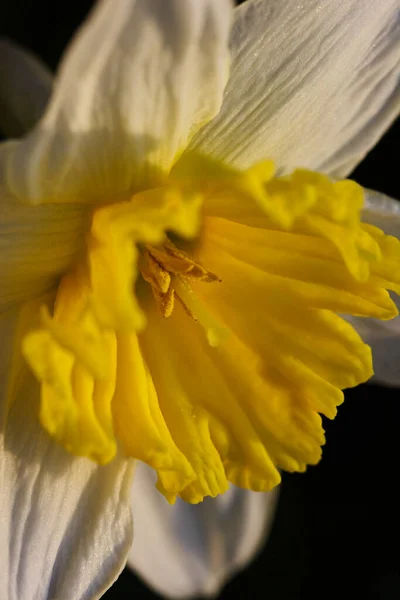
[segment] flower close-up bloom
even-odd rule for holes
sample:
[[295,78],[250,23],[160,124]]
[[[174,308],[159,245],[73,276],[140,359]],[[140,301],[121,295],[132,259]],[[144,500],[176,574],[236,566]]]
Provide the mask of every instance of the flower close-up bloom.
[[[382,226],[383,212],[394,211],[391,200],[384,201],[346,177],[395,118],[398,111],[399,42],[394,28],[397,0],[374,5],[370,0],[298,4],[250,0],[234,10],[229,0],[100,0],[65,54],[43,116],[26,136],[0,145],[0,256],[2,348],[2,440],[0,460],[2,484],[0,557],[6,567],[0,579],[0,596],[10,600],[99,598],[125,565],[132,541],[131,488],[135,458],[155,470],[157,493],[173,505],[178,498],[192,504],[227,493],[231,485],[254,492],[270,492],[281,482],[280,470],[301,472],[318,463],[325,440],[321,415],[333,419],[346,389],[366,381],[374,374],[371,349],[360,335],[368,318],[389,321],[399,314],[391,292],[400,293],[400,242]],[[130,561],[146,579],[152,579],[141,562],[140,536],[135,540]]]

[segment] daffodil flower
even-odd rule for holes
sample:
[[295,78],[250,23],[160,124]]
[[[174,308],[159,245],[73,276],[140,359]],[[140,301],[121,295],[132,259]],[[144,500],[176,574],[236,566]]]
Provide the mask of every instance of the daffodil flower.
[[[387,320],[398,314],[387,290],[400,291],[400,242],[360,219],[365,197],[359,185],[343,179],[395,117],[398,61],[393,21],[398,2],[283,3],[251,0],[234,12],[228,0],[102,0],[77,36],[62,64],[46,114],[27,138],[0,146],[0,255],[2,343],[2,533],[3,594],[4,598],[97,598],[113,581],[124,564],[131,543],[130,492],[133,459],[141,459],[157,472],[157,488],[172,504],[178,497],[191,503],[226,492],[230,483],[255,491],[272,490],[280,481],[279,469],[302,471],[319,460],[324,439],[320,413],[332,418],[343,399],[342,389],[367,380],[372,374],[371,351],[341,314]],[[228,43],[232,19],[231,54]]]

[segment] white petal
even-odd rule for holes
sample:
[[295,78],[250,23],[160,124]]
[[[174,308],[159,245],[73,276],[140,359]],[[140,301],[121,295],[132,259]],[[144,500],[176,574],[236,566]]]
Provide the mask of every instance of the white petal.
[[[61,274],[71,265],[85,242],[85,232],[89,215],[87,207],[73,204],[45,205],[35,206],[22,204],[7,196],[8,190],[3,188],[0,181],[0,313],[14,306],[19,302],[25,301],[53,288]],[[0,146],[0,166],[2,163],[3,155],[12,151],[17,142],[8,142]]]
[[132,494],[132,507],[134,516],[135,538],[128,560],[128,566],[143,578],[148,585],[164,596],[175,599],[182,598],[216,596],[224,584],[240,569],[248,563],[266,539],[275,511],[277,492],[267,494],[251,492],[232,487],[226,494],[215,499],[210,498],[197,505],[190,505],[179,500],[171,507],[156,489],[154,473],[145,465],[138,463]]
[[193,141],[192,147],[243,167],[266,158],[273,158],[281,169],[287,171],[299,166],[320,170],[337,177],[346,176],[376,142],[398,113],[400,106],[399,76],[400,60],[399,0],[306,0],[302,2],[275,0],[249,0],[237,8],[232,38],[233,62],[222,109],[214,121],[204,128]]
[[0,41],[0,129],[7,137],[14,137],[22,135],[32,127],[42,115],[51,93],[52,85],[52,75],[48,68],[34,55],[16,44],[5,39]]
[[[372,347],[375,376],[372,380],[388,385],[400,386],[400,381],[400,316],[390,321],[383,321],[353,317],[347,319],[353,324],[364,340]],[[400,238],[400,202],[376,192],[366,191],[365,207],[363,213],[363,220],[382,229],[386,233]],[[393,298],[400,310],[400,298],[393,293]]]
[[113,199],[120,194],[127,194],[153,176],[153,183],[161,172],[167,171],[196,131],[218,112],[228,74],[228,38],[232,12],[229,0],[101,0],[89,19],[77,35],[65,58],[55,85],[55,91],[45,116],[34,132],[10,155],[6,175],[10,189],[19,197],[32,202]]
[[365,194],[364,206],[362,216],[362,220],[382,229],[387,234],[400,238],[400,201],[391,198],[378,192],[371,190],[364,190]]
[[5,600],[90,600],[99,598],[116,578],[124,565],[131,542],[132,534],[130,507],[130,494],[132,465],[129,461],[116,460],[106,467],[99,467],[85,459],[74,458],[53,442],[39,427],[36,414],[38,386],[18,357],[10,370],[10,360],[16,316],[15,312],[1,318],[1,370],[3,391],[8,382],[14,391],[14,400],[0,439],[0,599]]

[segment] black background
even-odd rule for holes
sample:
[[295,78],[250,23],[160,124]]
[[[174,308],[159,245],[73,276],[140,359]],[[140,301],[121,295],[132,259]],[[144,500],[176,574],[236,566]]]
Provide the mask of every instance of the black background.
[[[398,432],[400,419],[399,390],[370,385],[365,385],[346,393],[346,400],[334,422],[326,421],[327,443],[321,463],[300,475],[284,474],[278,510],[268,543],[256,560],[224,589],[220,596],[221,600],[229,600],[237,597],[282,600],[357,598],[376,600],[398,600],[400,596],[400,576],[398,467],[399,463]],[[81,0],[76,6],[66,2],[17,0],[2,0],[0,7],[0,32],[34,50],[51,68],[55,69],[66,44],[92,4],[86,0]],[[400,198],[399,170],[399,123],[387,134],[351,176],[363,185]],[[133,574],[126,570],[105,596],[105,600],[151,600],[159,597],[148,590]]]

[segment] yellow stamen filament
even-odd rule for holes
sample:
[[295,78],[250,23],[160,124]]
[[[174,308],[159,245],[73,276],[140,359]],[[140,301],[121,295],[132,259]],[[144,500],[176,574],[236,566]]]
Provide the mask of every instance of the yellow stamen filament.
[[142,253],[139,263],[139,269],[143,277],[143,279],[149,283],[152,289],[153,295],[157,302],[164,317],[168,317],[172,314],[174,306],[174,290],[171,286],[171,276],[157,261],[147,248],[145,248]]
[[216,321],[196,297],[188,281],[195,280],[207,283],[221,282],[217,275],[209,271],[185,252],[177,248],[168,238],[164,243],[159,247],[148,245],[142,249],[139,261],[139,269],[144,280],[149,283],[162,315],[166,318],[171,316],[174,308],[175,296],[179,299],[188,315],[201,323],[205,329],[211,346],[215,346],[225,337],[227,332],[226,328],[220,327]]
[[229,332],[228,328],[222,326],[215,317],[214,317],[197,296],[188,282],[183,277],[177,277],[174,283],[176,292],[176,295],[182,303],[187,313],[202,325],[206,332],[207,339],[211,347],[216,347],[229,336]]
[[218,276],[208,270],[182,250],[178,249],[170,240],[166,240],[161,248],[150,246],[147,247],[149,251],[156,261],[167,271],[175,275],[181,275],[188,279],[196,279],[208,283],[221,281]]

